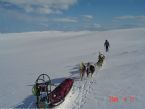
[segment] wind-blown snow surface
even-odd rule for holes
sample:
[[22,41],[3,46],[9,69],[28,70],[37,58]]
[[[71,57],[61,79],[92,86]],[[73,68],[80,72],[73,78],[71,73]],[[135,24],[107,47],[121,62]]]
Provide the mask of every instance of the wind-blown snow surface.
[[[21,108],[36,107],[34,104],[36,100],[34,96],[32,96],[31,90],[34,83],[39,74],[43,73],[47,73],[51,78],[54,83],[58,84],[66,78],[70,77],[75,80],[74,84],[70,92],[67,96],[65,100],[60,106],[56,107],[56,109],[144,109],[145,105],[145,41],[145,29],[143,28],[141,29],[135,29],[117,30],[98,32],[83,31],[81,32],[59,32],[55,31],[41,32],[37,32],[9,34],[0,34],[0,108],[5,108],[10,107]],[[103,51],[106,57],[104,65],[101,69],[97,69],[95,73],[92,78],[86,79],[86,76],[83,81],[79,81],[79,75],[78,66],[81,61],[87,62],[91,62],[95,63],[97,60],[98,52]],[[103,44],[106,38],[110,41],[111,47],[109,53],[106,53],[105,54]],[[115,96],[120,100],[117,102],[110,102],[109,96]],[[127,100],[125,103],[122,99],[126,96]],[[130,101],[130,97],[134,97],[134,101]]]

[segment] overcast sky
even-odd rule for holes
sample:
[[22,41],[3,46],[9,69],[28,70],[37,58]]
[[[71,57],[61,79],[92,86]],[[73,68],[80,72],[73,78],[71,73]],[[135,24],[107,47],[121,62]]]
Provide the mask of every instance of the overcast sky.
[[145,0],[0,0],[0,32],[14,32],[35,31],[57,30],[62,30],[66,31],[73,30],[104,30],[109,29],[128,28],[145,27]]

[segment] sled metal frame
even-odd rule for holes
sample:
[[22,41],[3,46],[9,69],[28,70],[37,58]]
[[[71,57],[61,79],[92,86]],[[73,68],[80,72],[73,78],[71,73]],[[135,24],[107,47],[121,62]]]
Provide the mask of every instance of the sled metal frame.
[[[46,88],[47,98],[47,102],[50,103],[49,95],[50,96],[51,96],[50,93],[51,95],[51,90],[52,88],[51,87],[52,85],[50,77],[46,74],[40,74],[36,80],[35,82],[36,86],[37,87],[42,84],[46,85],[47,90]],[[40,97],[39,99],[40,95],[40,93],[39,91],[39,95],[36,96],[37,100],[37,101],[36,104],[37,102],[37,106],[39,109]]]
[[[63,102],[64,102],[64,99],[63,99],[60,101],[56,103],[52,103],[51,99],[52,95],[51,91],[52,93],[52,86],[58,87],[56,85],[51,83],[51,81],[50,77],[46,74],[40,74],[36,80],[35,83],[36,86],[39,90],[37,95],[36,96],[37,100],[36,105],[37,103],[37,108],[40,109],[46,109],[44,108],[50,109],[59,105]],[[45,92],[46,92],[47,95],[44,97],[45,99],[43,102],[42,98],[43,100],[43,96],[41,96],[41,92]],[[44,91],[43,90],[44,87],[47,89]]]

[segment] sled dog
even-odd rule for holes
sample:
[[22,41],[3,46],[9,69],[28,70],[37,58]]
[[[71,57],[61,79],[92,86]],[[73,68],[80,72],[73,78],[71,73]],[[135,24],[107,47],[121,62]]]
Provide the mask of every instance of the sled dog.
[[86,67],[84,63],[82,62],[79,67],[80,73],[80,79],[82,80],[86,71]]
[[90,74],[92,78],[92,76],[95,71],[95,67],[92,63],[91,65],[88,61],[87,65],[86,74],[87,72],[87,76],[88,78]]

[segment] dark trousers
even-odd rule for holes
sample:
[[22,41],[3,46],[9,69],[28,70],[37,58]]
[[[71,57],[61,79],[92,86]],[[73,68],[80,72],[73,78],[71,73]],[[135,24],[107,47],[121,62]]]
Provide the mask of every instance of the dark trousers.
[[106,52],[110,51],[109,50],[109,47],[107,45],[106,47]]

